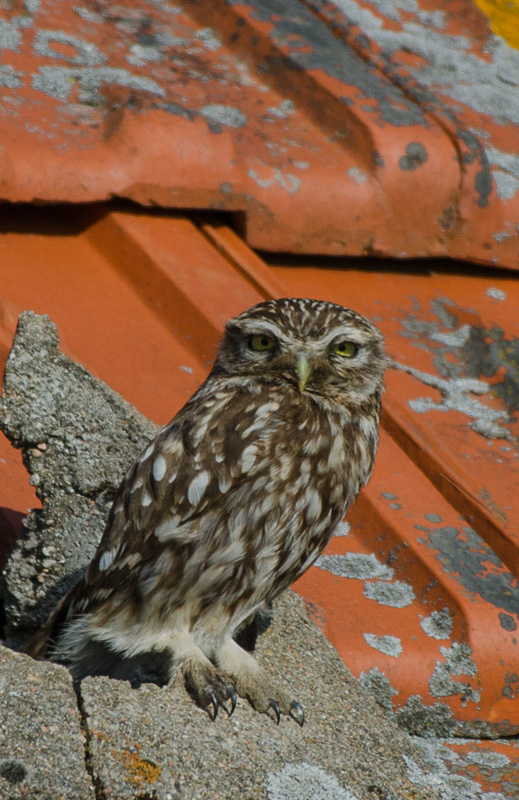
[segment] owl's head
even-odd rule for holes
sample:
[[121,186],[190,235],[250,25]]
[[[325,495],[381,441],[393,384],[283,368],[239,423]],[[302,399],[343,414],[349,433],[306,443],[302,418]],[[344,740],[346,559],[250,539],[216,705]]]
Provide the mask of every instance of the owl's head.
[[302,393],[340,400],[346,392],[351,402],[362,402],[372,395],[381,391],[385,360],[382,334],[372,323],[355,311],[333,303],[308,299],[283,298],[260,303],[228,321],[215,365],[215,372],[235,376],[254,377],[263,382],[284,383]]

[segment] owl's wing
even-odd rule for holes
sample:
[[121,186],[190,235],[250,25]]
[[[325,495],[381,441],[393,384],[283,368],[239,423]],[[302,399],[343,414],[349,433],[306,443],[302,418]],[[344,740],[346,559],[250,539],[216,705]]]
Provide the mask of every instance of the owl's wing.
[[124,587],[143,585],[144,577],[158,561],[160,554],[167,550],[168,572],[179,577],[178,590],[186,559],[204,536],[217,529],[229,496],[248,481],[248,470],[256,455],[268,448],[269,433],[282,422],[271,416],[280,404],[262,403],[249,394],[233,391],[221,393],[219,400],[188,404],[150,444],[128,473],[116,495],[104,534],[96,554],[80,584],[72,592],[67,614],[91,611]]
[[[100,544],[82,579],[62,598],[44,625],[30,641],[25,651],[35,658],[44,658],[50,642],[56,638],[57,632],[67,619],[90,612],[109,602],[117,591],[130,588],[138,579],[144,564],[153,558],[153,552],[162,545],[155,534],[158,527],[176,517],[179,526],[203,513],[209,499],[203,492],[204,476],[194,482],[201,473],[197,468],[189,481],[188,475],[193,473],[193,456],[188,429],[184,430],[184,408],[162,432],[158,434],[131,468],[117,491]],[[181,535],[185,538],[195,534],[198,526],[184,525]],[[183,557],[179,551],[178,560]]]

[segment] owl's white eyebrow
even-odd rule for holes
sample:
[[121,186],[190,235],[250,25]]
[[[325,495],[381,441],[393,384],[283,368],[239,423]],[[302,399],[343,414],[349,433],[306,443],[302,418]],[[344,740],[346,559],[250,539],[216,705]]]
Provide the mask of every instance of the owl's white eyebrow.
[[278,326],[267,321],[263,320],[256,322],[252,320],[242,324],[242,330],[246,333],[251,333],[268,332],[277,338],[280,338],[280,331]]
[[346,325],[335,328],[328,333],[330,334],[322,336],[319,340],[319,344],[327,345],[334,341],[338,341],[339,339],[344,338],[356,344],[362,344],[366,341],[366,337],[363,332],[347,324]]

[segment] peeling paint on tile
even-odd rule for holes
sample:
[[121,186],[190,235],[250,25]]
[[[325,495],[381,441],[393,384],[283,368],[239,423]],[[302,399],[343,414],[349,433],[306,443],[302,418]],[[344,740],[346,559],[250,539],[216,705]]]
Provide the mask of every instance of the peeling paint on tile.
[[16,72],[12,66],[8,65],[0,65],[0,86],[7,88],[15,88],[23,86],[22,73]]
[[[383,17],[390,16],[387,3],[373,0],[372,5],[380,10],[382,17],[377,16],[367,9],[359,6],[354,0],[338,0],[337,4],[377,42],[386,53],[393,54],[403,50],[420,55],[421,59],[415,68],[409,67],[417,79],[475,110],[501,121],[519,123],[519,108],[509,101],[510,86],[518,85],[513,76],[519,75],[519,53],[508,45],[500,36],[490,34],[488,48],[492,53],[492,62],[470,52],[472,44],[470,38],[462,35],[450,35],[432,30],[430,24],[418,15],[417,22],[406,21],[406,11],[400,1],[396,9],[395,20],[401,24],[401,29],[392,29],[383,24]],[[419,10],[417,6],[410,12],[415,14]]]
[[[430,695],[437,698],[460,696],[463,705],[468,702],[479,702],[481,692],[473,688],[470,683],[462,681],[455,681],[451,675],[465,675],[474,676],[477,671],[476,666],[467,653],[471,650],[465,643],[454,643],[452,649],[440,648],[446,659],[446,663],[438,661],[429,680]],[[458,649],[452,652],[457,644]],[[462,660],[460,662],[456,661],[457,658]]]
[[366,182],[368,177],[365,172],[364,172],[357,167],[352,167],[347,170],[348,177],[352,179],[351,180],[358,185],[362,184]]
[[444,647],[440,647],[440,651],[446,660],[447,665],[449,669],[450,674],[457,675],[468,675],[473,677],[477,675],[477,667],[472,658],[472,650],[466,643],[460,642],[454,642],[450,648]]
[[500,612],[498,616],[499,618],[501,627],[505,630],[509,631],[513,631],[517,630],[517,623],[511,615]]
[[508,673],[505,677],[505,684],[502,689],[502,696],[512,700],[519,696],[519,676],[514,672],[512,673]]
[[480,596],[500,610],[504,611],[519,621],[519,580],[505,568],[498,556],[474,530],[468,527],[459,530],[453,526],[435,527],[423,540],[436,551],[436,557],[445,571],[449,573],[470,592]]
[[277,183],[291,194],[296,193],[301,184],[301,180],[295,176],[288,173],[283,174],[278,168],[271,171],[273,176],[268,178],[261,178],[254,169],[249,169],[248,172],[249,176],[262,188],[268,188]]
[[408,170],[412,171],[416,169],[426,162],[428,157],[427,152],[423,145],[417,142],[412,142],[406,146],[405,155],[400,158],[398,162],[399,166],[402,170]]
[[490,287],[492,288],[487,289],[486,294],[493,299],[501,301],[506,301],[506,293],[500,289],[495,287]]
[[519,156],[515,153],[505,152],[498,149],[487,144],[485,148],[489,161],[493,168],[493,175],[496,185],[497,192],[502,200],[509,200],[513,198],[519,190]]
[[512,238],[512,234],[506,231],[498,231],[493,234],[493,236],[494,240],[498,242],[502,242]]
[[417,413],[425,413],[433,410],[443,412],[454,410],[466,415],[473,420],[469,425],[476,432],[490,439],[510,439],[510,432],[498,422],[509,420],[506,412],[491,408],[469,396],[471,394],[482,395],[490,391],[489,384],[480,380],[469,378],[462,378],[447,380],[394,361],[392,367],[399,369],[411,375],[426,385],[436,388],[442,395],[442,402],[435,402],[430,398],[416,398],[408,401],[410,407]]
[[47,66],[41,66],[38,73],[33,75],[32,83],[34,88],[62,101],[68,101],[73,87],[78,83],[82,91],[82,102],[86,104],[97,104],[101,101],[100,89],[103,83],[131,88],[137,90],[150,92],[159,96],[164,96],[165,92],[154,80],[145,77],[134,75],[125,69],[106,67],[95,68],[91,67],[80,68]]
[[220,49],[222,45],[221,41],[214,30],[210,28],[203,28],[196,33],[196,38],[201,41],[208,50],[214,51]]
[[420,624],[425,633],[430,637],[439,640],[449,639],[451,635],[453,627],[453,619],[447,607],[439,611],[433,611],[430,616],[420,621]]
[[229,127],[236,128],[244,127],[247,123],[247,118],[245,114],[237,108],[232,106],[221,104],[207,104],[200,109],[200,114],[207,119],[216,124]]
[[493,174],[496,186],[496,189],[499,195],[502,200],[512,200],[519,191],[519,178],[509,173],[498,170],[495,170]]
[[160,63],[165,57],[157,47],[145,46],[139,44],[135,44],[130,47],[130,51],[126,57],[127,62],[135,66],[144,66],[147,62]]
[[382,583],[380,582],[366,583],[364,587],[364,595],[368,598],[374,600],[380,604],[396,608],[403,608],[411,604],[415,598],[413,588],[407,583],[400,581],[396,581],[393,583]]
[[0,18],[0,49],[7,50],[18,51],[21,42],[21,38],[16,19],[12,24]]
[[388,635],[377,635],[368,633],[364,633],[364,638],[370,647],[379,651],[386,655],[391,656],[396,658],[402,654],[403,650],[402,644],[400,639],[394,636]]
[[350,526],[348,522],[342,520],[338,525],[334,532],[334,537],[342,537],[347,536],[350,532]]
[[[83,64],[90,67],[102,64],[106,62],[106,56],[100,52],[95,45],[79,38],[65,33],[61,31],[45,30],[37,30],[34,39],[34,49],[40,55],[55,59],[67,61],[72,64]],[[66,55],[57,48],[53,48],[53,44],[66,45],[76,51],[75,55]]]
[[[224,208],[239,209],[247,216],[246,234],[253,245],[275,250],[357,255],[368,250],[403,255],[439,255],[458,247],[451,235],[460,221],[459,204],[473,208],[474,184],[484,206],[492,189],[489,168],[474,134],[448,119],[445,125],[430,113],[435,108],[433,92],[414,92],[412,79],[391,70],[385,54],[366,59],[366,51],[372,45],[361,31],[349,42],[347,30],[330,23],[326,8],[316,9],[317,2],[292,2],[281,5],[273,0],[218,9],[190,2],[182,7],[146,0],[137,7],[117,11],[107,6],[104,14],[85,3],[60,16],[51,3],[36,23],[25,12],[3,30],[4,45],[41,57],[21,79],[24,91],[6,101],[34,103],[32,88],[71,105],[61,126],[49,122],[54,112],[42,113],[42,130],[57,127],[59,144],[86,179],[74,182],[66,169],[60,182],[43,188],[15,172],[8,182],[10,200],[35,194],[46,201],[93,200],[111,195],[104,172],[90,168],[87,155],[122,121],[126,136],[118,137],[109,156],[120,163],[121,193],[138,202],[155,202],[165,189],[161,174],[148,181],[151,153],[157,150],[174,165],[170,181],[188,168],[174,137],[190,139],[183,126],[172,125],[172,138],[158,136],[151,151],[141,147],[124,184],[124,143],[139,135],[144,115],[150,111],[165,130],[170,122],[155,111],[170,111],[196,121],[192,134],[200,146],[187,148],[193,163],[191,175],[203,175],[203,154],[221,168],[215,183],[220,185],[229,147],[237,153],[230,161],[234,196]],[[448,12],[413,10],[414,24],[399,7],[393,14],[402,31],[389,30],[377,13],[346,3],[368,23],[367,35],[390,37],[394,51],[415,35],[430,51],[453,39],[445,30]],[[436,204],[432,215],[412,216],[407,227],[393,216],[394,191],[417,197],[417,171],[428,188],[426,205]],[[511,243],[485,234],[494,247],[487,251],[469,212],[467,244],[482,259],[510,262]],[[344,201],[348,206],[362,183],[360,202],[366,230],[361,231],[353,215],[340,216]],[[191,203],[184,176],[178,185],[169,185],[168,204],[180,206]],[[224,207],[201,179],[196,200],[204,207]],[[278,186],[293,194],[300,188],[300,209],[288,210]],[[495,163],[496,180],[514,178],[509,168]],[[85,71],[102,64],[113,71],[97,78]],[[463,156],[482,167],[464,177]],[[331,192],[313,192],[313,185],[329,185],[328,177],[337,182]],[[247,125],[246,137],[216,137]],[[42,140],[34,128],[25,128],[28,142]],[[115,85],[153,96],[135,96],[134,92],[110,92]],[[309,165],[303,188],[294,174]],[[322,224],[312,208],[313,200],[317,209],[329,209]],[[15,90],[13,74],[4,73],[4,84]],[[63,62],[78,69],[68,73],[56,71]],[[206,119],[212,139],[196,118],[200,115]],[[469,34],[455,43],[471,48]],[[332,179],[335,164],[346,180]],[[34,27],[35,36],[24,36],[24,27]],[[430,219],[433,231],[423,229],[422,220]],[[395,190],[394,170],[402,169]],[[37,6],[18,3],[24,12]],[[256,187],[245,179],[256,174]],[[157,96],[165,99],[163,106],[155,102]],[[371,179],[376,166],[377,182]]]
[[101,24],[105,21],[102,15],[94,12],[86,7],[81,6],[75,6],[73,9],[76,14],[82,19],[90,23],[94,23]]
[[335,575],[348,578],[360,579],[364,580],[372,578],[377,578],[381,580],[391,580],[394,576],[394,570],[378,561],[378,559],[372,554],[368,555],[353,553],[348,553],[344,555],[325,555],[321,556],[316,560],[315,565],[321,569],[326,570]]
[[271,107],[267,108],[267,113],[274,117],[281,119],[285,119],[295,113],[295,109],[293,101],[289,99],[283,101],[276,107]]
[[[504,331],[496,325],[490,328],[480,325],[459,325],[456,306],[448,299],[437,299],[431,303],[431,309],[438,318],[439,322],[422,319],[415,314],[403,319],[403,337],[415,339],[416,347],[429,350],[433,357],[433,362],[441,377],[428,382],[445,394],[441,404],[434,404],[429,400],[418,399],[412,402],[416,404],[415,410],[426,411],[433,407],[439,410],[449,410],[453,407],[472,417],[471,428],[489,439],[510,438],[510,432],[498,423],[510,421],[507,413],[489,409],[486,405],[467,396],[466,392],[484,394],[488,391],[504,399],[509,415],[519,407],[519,381],[518,377],[519,351],[519,337],[507,338]],[[480,376],[493,378],[485,391],[482,380],[480,392],[478,384],[441,383],[442,378],[457,381],[469,379],[480,380]],[[486,293],[495,299],[506,299],[506,294],[492,286]],[[425,372],[420,379],[425,379]]]
[[[478,162],[481,166],[479,173],[474,168],[466,179],[471,181],[475,201],[481,210],[518,198],[519,186],[518,170],[498,164],[492,154],[492,148],[502,147],[503,136],[508,137],[509,157],[515,152],[512,143],[516,137],[519,120],[517,104],[511,103],[510,98],[518,84],[519,52],[500,36],[485,30],[476,20],[477,14],[466,24],[470,17],[450,6],[445,10],[424,10],[417,4],[412,9],[399,2],[397,6],[373,0],[361,4],[354,0],[336,0],[349,24],[358,25],[381,49],[379,63],[384,64],[387,73],[401,80],[410,73],[418,81],[410,93],[420,104],[432,110],[438,110],[448,127],[452,124],[454,133],[464,145],[459,159],[467,164]],[[459,14],[458,24],[453,26],[453,18]],[[517,211],[515,207],[510,217],[517,218]],[[365,49],[370,55],[370,46],[366,43]]]
[[471,329],[469,325],[464,325],[456,331],[446,333],[438,332],[433,332],[430,336],[431,340],[443,343],[451,347],[460,347],[466,344],[470,336]]
[[486,768],[493,770],[497,769],[501,769],[511,764],[511,759],[501,753],[497,753],[478,751],[473,751],[464,755],[467,760]]

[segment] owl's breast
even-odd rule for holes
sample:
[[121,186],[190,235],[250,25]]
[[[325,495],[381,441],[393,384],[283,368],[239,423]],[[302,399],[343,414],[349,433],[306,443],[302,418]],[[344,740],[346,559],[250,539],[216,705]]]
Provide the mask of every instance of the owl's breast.
[[277,595],[308,568],[323,550],[369,472],[369,459],[359,458],[359,452],[368,450],[367,442],[359,448],[353,441],[363,434],[348,415],[340,413],[323,413],[320,408],[300,409],[281,404],[278,408],[270,406],[261,426],[252,421],[242,430],[243,448],[237,462],[241,467],[243,478],[230,493],[227,505],[229,512],[226,522],[228,540],[241,542],[246,571],[254,575],[255,585],[264,587],[270,598]]

